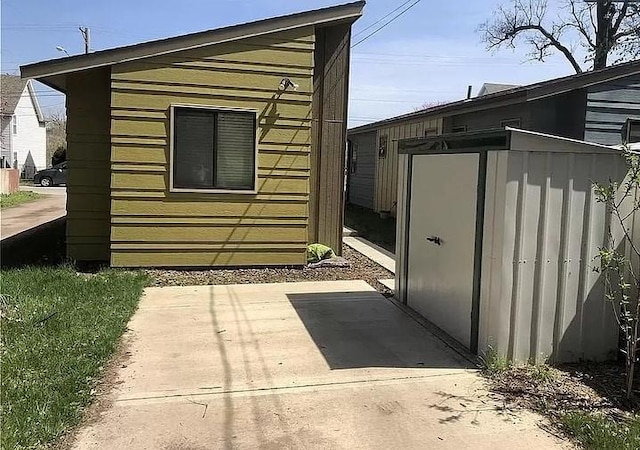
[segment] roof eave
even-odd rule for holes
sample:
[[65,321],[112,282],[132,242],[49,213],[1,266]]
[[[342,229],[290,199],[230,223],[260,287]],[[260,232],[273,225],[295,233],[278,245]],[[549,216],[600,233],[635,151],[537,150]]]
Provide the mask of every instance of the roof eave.
[[32,80],[27,80],[27,88],[36,113],[37,118],[40,123],[45,123],[46,121],[39,104],[35,90],[32,84]]
[[421,119],[437,115],[441,116],[450,113],[463,113],[470,112],[480,109],[491,108],[510,103],[527,102],[562,94],[575,89],[582,89],[605,82],[640,74],[640,59],[596,71],[588,72],[532,84],[468,99],[457,101],[423,110],[394,117],[348,129],[349,136],[370,131],[389,125],[415,119]]
[[354,21],[362,15],[365,1],[358,1],[342,5],[267,19],[211,30],[180,36],[85,54],[35,63],[21,66],[21,77],[26,78],[37,78],[48,77],[101,67],[146,58],[243,39],[309,26],[319,26],[327,24]]

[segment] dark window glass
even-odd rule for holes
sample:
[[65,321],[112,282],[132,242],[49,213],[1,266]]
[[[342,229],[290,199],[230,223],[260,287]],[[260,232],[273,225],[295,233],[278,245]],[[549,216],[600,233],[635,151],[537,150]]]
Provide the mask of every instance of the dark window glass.
[[628,119],[627,124],[627,140],[626,138],[627,143],[633,143],[640,142],[640,119]]
[[173,187],[185,189],[210,189],[253,190],[255,186],[255,137],[256,121],[255,114],[251,112],[223,111],[204,109],[179,107],[174,109]]

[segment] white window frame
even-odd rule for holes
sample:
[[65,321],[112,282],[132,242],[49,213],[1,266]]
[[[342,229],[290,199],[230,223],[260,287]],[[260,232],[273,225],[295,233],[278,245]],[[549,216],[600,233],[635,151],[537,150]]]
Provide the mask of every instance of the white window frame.
[[18,119],[17,115],[13,115],[12,118],[12,130],[13,134],[17,134],[18,126]]
[[467,132],[468,130],[468,128],[466,124],[464,125],[452,126],[451,131],[451,133],[460,133]]
[[[626,119],[626,127],[624,139],[625,139],[625,143],[630,144],[631,144],[630,140],[631,134],[631,128],[632,124],[635,124],[640,125],[640,118],[630,118],[632,117]],[[640,142],[640,141],[636,141],[632,143],[636,143]]]
[[[169,191],[177,193],[193,193],[216,194],[258,194],[258,149],[259,129],[260,127],[258,109],[252,108],[226,107],[211,105],[185,104],[170,104],[170,123],[169,138],[170,142],[169,147],[170,153],[169,176]],[[180,108],[202,109],[216,111],[230,111],[252,113],[255,115],[255,122],[256,126],[254,144],[254,189],[215,189],[179,188],[174,187],[174,137],[175,109]]]

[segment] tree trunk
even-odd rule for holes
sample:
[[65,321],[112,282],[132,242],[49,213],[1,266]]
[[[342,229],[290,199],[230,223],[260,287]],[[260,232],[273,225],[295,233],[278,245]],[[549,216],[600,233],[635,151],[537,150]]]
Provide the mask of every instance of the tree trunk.
[[612,11],[613,5],[611,0],[597,0],[596,13],[597,18],[596,22],[597,26],[593,69],[595,70],[607,67],[607,57],[609,52]]
[[629,340],[629,344],[627,348],[627,377],[626,398],[629,399],[631,398],[634,381],[636,357],[637,344],[638,338],[638,320],[636,319],[633,326],[632,332],[632,338]]

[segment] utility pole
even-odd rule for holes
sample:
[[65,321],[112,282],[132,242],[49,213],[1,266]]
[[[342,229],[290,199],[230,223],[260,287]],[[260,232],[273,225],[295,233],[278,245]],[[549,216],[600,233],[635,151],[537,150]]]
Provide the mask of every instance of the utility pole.
[[85,54],[89,53],[90,49],[90,29],[87,27],[79,27],[79,29],[83,36],[83,38],[85,42]]

